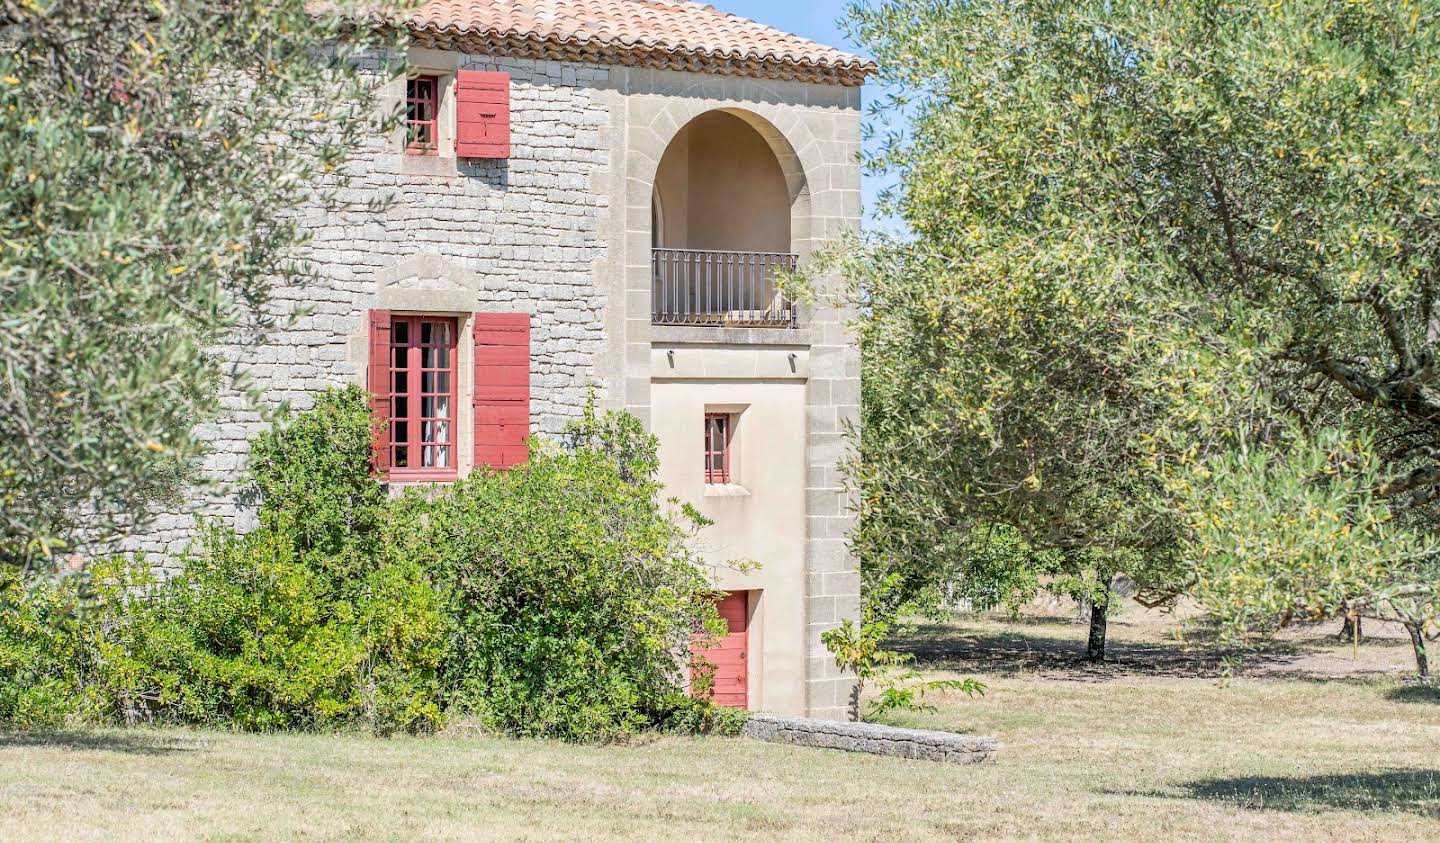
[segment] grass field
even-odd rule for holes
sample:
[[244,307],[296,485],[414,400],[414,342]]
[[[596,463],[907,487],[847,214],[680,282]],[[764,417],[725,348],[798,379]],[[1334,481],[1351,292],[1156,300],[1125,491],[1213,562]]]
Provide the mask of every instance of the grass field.
[[1224,671],[1216,650],[1180,646],[1157,619],[1130,612],[1112,630],[1118,664],[1092,670],[1077,660],[1084,630],[1059,617],[963,620],[922,630],[902,644],[940,675],[976,675],[992,687],[984,699],[941,698],[939,713],[903,718],[908,724],[996,735],[1003,744],[994,764],[960,767],[768,745],[743,740],[665,738],[606,748],[500,740],[456,732],[435,738],[375,739],[352,735],[249,735],[167,730],[0,736],[0,840],[168,840],[771,839],[851,839],[1440,840],[1440,694],[1400,684],[1410,659],[1408,644],[1395,638],[1372,639],[1354,653],[1315,629]]

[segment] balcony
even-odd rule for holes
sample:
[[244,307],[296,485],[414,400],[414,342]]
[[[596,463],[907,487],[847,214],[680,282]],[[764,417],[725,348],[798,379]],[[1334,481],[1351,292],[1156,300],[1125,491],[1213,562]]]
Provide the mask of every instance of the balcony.
[[796,304],[781,291],[777,282],[783,273],[793,272],[797,265],[797,255],[781,253],[655,248],[652,252],[652,324],[666,326],[750,327],[759,328],[795,328],[799,322]]
[[798,327],[797,304],[783,294],[777,281],[797,267],[796,242],[792,235],[792,216],[806,217],[805,212],[795,210],[800,181],[795,182],[795,194],[770,137],[780,137],[772,129],[769,136],[738,114],[717,110],[701,114],[682,127],[669,144],[656,171],[651,200],[652,322],[655,326],[720,328],[737,329],[793,329]]

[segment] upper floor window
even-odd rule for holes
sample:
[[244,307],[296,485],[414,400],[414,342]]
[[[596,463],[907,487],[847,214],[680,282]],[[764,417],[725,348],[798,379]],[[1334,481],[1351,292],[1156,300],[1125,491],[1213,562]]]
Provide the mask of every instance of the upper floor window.
[[453,479],[456,471],[455,412],[457,325],[455,319],[412,316],[393,316],[391,324],[391,413],[389,424],[391,477],[397,479]]
[[732,415],[723,413],[706,413],[705,418],[705,449],[704,460],[706,485],[723,485],[731,483],[731,459],[733,428]]
[[439,82],[437,76],[427,75],[408,79],[406,95],[406,151],[412,154],[431,155],[436,154],[438,147]]

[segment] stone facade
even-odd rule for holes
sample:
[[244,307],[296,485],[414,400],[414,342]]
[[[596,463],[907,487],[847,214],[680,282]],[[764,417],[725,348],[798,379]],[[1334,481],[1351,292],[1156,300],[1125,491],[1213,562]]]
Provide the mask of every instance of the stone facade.
[[[803,690],[774,699],[788,713],[844,718],[853,681],[836,670],[819,634],[858,612],[859,574],[843,540],[851,522],[836,466],[843,452],[842,424],[859,416],[859,360],[840,311],[806,307],[798,331],[655,327],[651,323],[651,203],[656,171],[671,139],[693,118],[718,108],[745,120],[772,147],[791,193],[791,250],[801,256],[859,226],[859,88],[414,49],[410,63],[442,77],[462,69],[501,70],[511,75],[512,155],[507,161],[457,160],[443,142],[437,157],[403,155],[401,137],[378,138],[352,162],[357,176],[341,211],[303,210],[302,220],[314,243],[306,256],[317,272],[314,284],[278,291],[272,309],[283,325],[258,346],[225,346],[218,351],[241,368],[266,408],[284,401],[304,409],[319,389],[365,381],[367,311],[375,308],[457,314],[498,311],[531,313],[531,420],[533,432],[553,435],[580,412],[592,388],[606,407],[626,409],[650,422],[656,348],[771,350],[784,358],[803,351],[806,369],[791,368],[781,379],[803,385],[804,440],[788,444],[803,455],[802,512],[794,525],[798,567],[784,587],[803,589],[796,616],[782,621],[803,626],[803,649],[784,660],[804,675]],[[198,513],[247,525],[249,518],[223,484],[243,471],[248,440],[267,422],[238,392],[223,397],[228,418],[202,430],[213,449],[204,471],[223,485],[200,494],[182,511],[164,515],[129,547],[166,556],[184,551]],[[457,382],[465,384],[473,361],[462,343]],[[459,400],[457,429],[467,430],[468,401]],[[391,200],[383,212],[368,211],[366,203],[381,196]],[[405,81],[388,82],[388,96],[403,99]]]
[[[378,138],[350,164],[360,173],[346,197],[352,209],[335,212],[313,209],[302,212],[303,226],[314,241],[306,256],[318,272],[315,285],[276,290],[272,312],[284,324],[258,346],[223,346],[218,353],[238,364],[266,407],[288,402],[303,410],[324,387],[365,382],[365,312],[380,305],[455,312],[485,310],[532,313],[532,417],[536,432],[554,434],[581,412],[592,384],[605,388],[595,364],[605,345],[604,320],[609,292],[594,283],[595,267],[607,260],[610,160],[601,136],[609,129],[610,110],[602,100],[607,68],[420,51],[412,60],[424,68],[507,70],[513,78],[514,155],[509,161],[464,162],[449,157],[428,171],[412,172],[396,138]],[[249,439],[266,425],[237,391],[223,398],[230,418],[203,431],[212,449],[204,473],[223,484],[243,469]],[[232,504],[231,490],[222,488],[181,512],[164,514],[128,547],[167,556],[183,551],[194,533],[194,515],[246,519]],[[386,211],[372,214],[365,205],[379,196],[390,200]],[[407,287],[433,294],[431,303],[404,293]],[[402,80],[390,85],[392,101],[404,97]],[[472,294],[456,301],[456,286]]]

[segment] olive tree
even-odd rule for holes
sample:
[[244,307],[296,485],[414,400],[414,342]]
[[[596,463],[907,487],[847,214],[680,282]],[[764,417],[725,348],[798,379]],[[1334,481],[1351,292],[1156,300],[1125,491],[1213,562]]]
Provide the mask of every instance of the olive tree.
[[[1200,0],[1156,3],[1149,0],[889,0],[855,6],[854,27],[904,93],[881,108],[903,108],[915,117],[914,131],[894,137],[876,163],[902,175],[893,206],[915,234],[851,259],[862,271],[872,372],[891,381],[874,446],[863,445],[860,478],[871,490],[915,490],[865,504],[886,512],[946,515],[937,525],[985,516],[1040,535],[1046,525],[1143,550],[1167,544],[1184,553],[1174,581],[1208,595],[1257,559],[1233,552],[1239,546],[1270,548],[1256,574],[1289,594],[1266,602],[1275,621],[1345,613],[1404,597],[1412,629],[1428,615],[1436,567],[1425,558],[1440,500],[1440,394],[1435,391],[1440,255],[1440,4],[1426,0]],[[1295,576],[1320,547],[1276,519],[1236,517],[1216,483],[1244,479],[1249,501],[1323,508],[1322,523],[1346,525],[1335,565],[1370,573],[1327,580]],[[911,469],[874,452],[891,436],[921,436],[921,456]],[[1210,606],[1250,631],[1264,628],[1251,595]],[[1402,543],[1368,540],[1357,518],[1384,512],[1385,535]],[[1223,547],[1196,526],[1200,517],[1239,536]],[[914,366],[885,364],[892,352]]]
[[[875,238],[832,256],[855,284],[864,381],[863,424],[848,471],[860,495],[859,526],[854,538],[870,584],[961,574],[970,589],[996,597],[1046,581],[1094,603],[1089,658],[1103,659],[1108,586],[1115,573],[1128,572],[1160,600],[1175,593],[1175,528],[1167,511],[1152,504],[1160,488],[1153,433],[1173,412],[1173,396],[1154,384],[1171,351],[1162,332],[1171,303],[1149,287],[1150,259],[1134,230],[1135,209],[1096,199],[1127,190],[1126,176],[1106,164],[1107,147],[1055,132],[1072,101],[1071,76],[1057,58],[1026,51],[1027,35],[1008,18],[1013,4],[892,2],[855,6],[851,21],[898,95],[878,107],[909,114],[911,130],[887,143],[870,165],[899,175],[887,207],[906,223],[910,236]],[[1022,538],[1024,552],[977,555],[976,534],[998,526]],[[1104,62],[1099,48],[1065,57],[1073,64],[1096,63],[1123,74],[1123,61]]]
[[275,285],[306,283],[297,206],[324,205],[344,183],[343,162],[363,139],[382,128],[375,73],[362,73],[356,57],[390,42],[372,27],[357,27],[351,4],[266,0],[0,0],[0,249],[0,562],[30,566],[75,543],[78,533],[100,538],[116,526],[132,525],[185,482],[201,451],[192,429],[216,414],[221,383],[237,375],[206,351],[220,341],[251,342],[270,325],[265,306]]
[[1434,533],[1397,516],[1383,493],[1384,460],[1371,441],[1328,428],[1309,433],[1292,427],[1262,443],[1240,440],[1232,451],[1217,453],[1177,479],[1172,488],[1179,509],[1190,518],[1191,544],[1207,575],[1198,577],[1194,593],[1234,635],[1266,634],[1295,621],[1314,621],[1340,612],[1355,619],[1362,615],[1400,622],[1410,635],[1420,677],[1429,678],[1425,641],[1440,600],[1440,543]]

